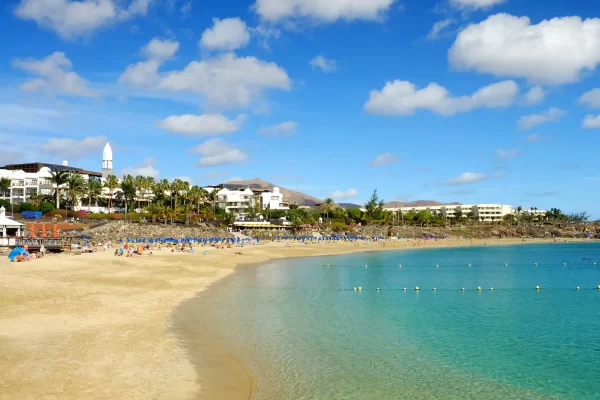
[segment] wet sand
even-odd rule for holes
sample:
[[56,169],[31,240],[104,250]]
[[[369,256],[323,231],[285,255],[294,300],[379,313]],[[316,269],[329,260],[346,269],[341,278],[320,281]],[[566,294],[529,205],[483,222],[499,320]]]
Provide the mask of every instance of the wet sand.
[[[203,337],[186,337],[185,329],[171,320],[174,309],[222,278],[231,274],[236,266],[289,257],[331,255],[363,251],[394,250],[414,247],[412,242],[397,242],[397,245],[376,243],[358,246],[344,243],[311,245],[278,243],[219,250],[208,248],[205,256],[200,247],[195,254],[171,253],[165,250],[136,258],[114,257],[111,251],[80,255],[59,255],[24,263],[10,263],[3,255],[0,261],[0,399],[133,399],[250,399],[256,384],[252,375],[208,329]],[[479,245],[522,244],[521,239],[461,240],[458,245]],[[458,241],[424,242],[416,248],[445,247]],[[529,240],[525,243],[551,243],[551,240]]]

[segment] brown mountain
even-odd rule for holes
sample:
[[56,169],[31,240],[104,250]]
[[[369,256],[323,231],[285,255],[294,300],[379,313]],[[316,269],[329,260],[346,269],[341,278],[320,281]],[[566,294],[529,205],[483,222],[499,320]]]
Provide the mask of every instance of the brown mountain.
[[442,203],[437,201],[429,200],[419,200],[415,201],[408,202],[392,201],[384,204],[384,207],[388,207],[392,208],[399,207],[425,207],[429,206],[452,205],[461,205],[461,203],[456,202],[446,203]]
[[285,188],[263,180],[259,178],[254,178],[254,179],[238,181],[232,181],[226,182],[232,184],[239,184],[243,185],[258,184],[261,188],[266,189],[273,189],[274,187],[278,187],[283,195],[285,201],[289,202],[291,204],[295,203],[301,206],[313,206],[318,203],[322,203],[322,200],[305,194],[300,192]]

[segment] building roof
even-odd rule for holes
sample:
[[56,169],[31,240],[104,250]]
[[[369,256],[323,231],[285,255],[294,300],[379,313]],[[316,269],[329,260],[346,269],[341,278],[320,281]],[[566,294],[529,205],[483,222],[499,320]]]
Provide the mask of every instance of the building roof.
[[38,173],[43,167],[47,167],[51,172],[59,171],[76,172],[83,174],[95,176],[101,176],[103,175],[99,172],[88,171],[83,169],[65,165],[40,162],[31,162],[33,163],[15,164],[11,164],[0,167],[0,169],[13,170],[21,170],[27,173]]
[[0,227],[20,227],[25,225],[23,224],[6,217],[5,212],[6,212],[4,206],[0,207]]

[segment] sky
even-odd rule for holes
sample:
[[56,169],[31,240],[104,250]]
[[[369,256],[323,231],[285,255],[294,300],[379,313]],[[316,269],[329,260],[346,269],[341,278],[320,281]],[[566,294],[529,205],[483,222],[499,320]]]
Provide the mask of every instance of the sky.
[[231,180],[259,178],[321,198],[332,196],[339,202],[364,203],[375,188],[385,201],[435,200],[444,202],[497,203],[544,209],[557,207],[566,212],[585,211],[600,218],[600,166],[597,160],[600,138],[600,83],[597,70],[600,60],[600,9],[594,1],[418,0],[4,0],[0,8],[0,163],[69,161],[69,165],[100,171],[105,142],[112,143],[115,174],[150,175],[158,179],[180,177],[202,186]]

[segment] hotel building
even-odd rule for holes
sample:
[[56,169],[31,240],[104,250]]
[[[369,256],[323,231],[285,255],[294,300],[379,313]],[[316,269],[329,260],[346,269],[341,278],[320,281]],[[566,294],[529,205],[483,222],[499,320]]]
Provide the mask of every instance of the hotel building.
[[[455,218],[459,213],[463,217],[469,216],[483,222],[489,222],[502,221],[505,216],[510,215],[515,215],[516,212],[511,205],[491,204],[464,204],[462,205],[444,205],[416,207],[397,207],[385,208],[385,210],[400,213],[400,217],[404,214],[412,212],[417,213],[424,210],[431,212],[433,214],[441,215],[445,218]],[[523,214],[527,215],[531,213],[537,216],[545,216],[546,210],[536,210],[534,211],[523,211]]]

